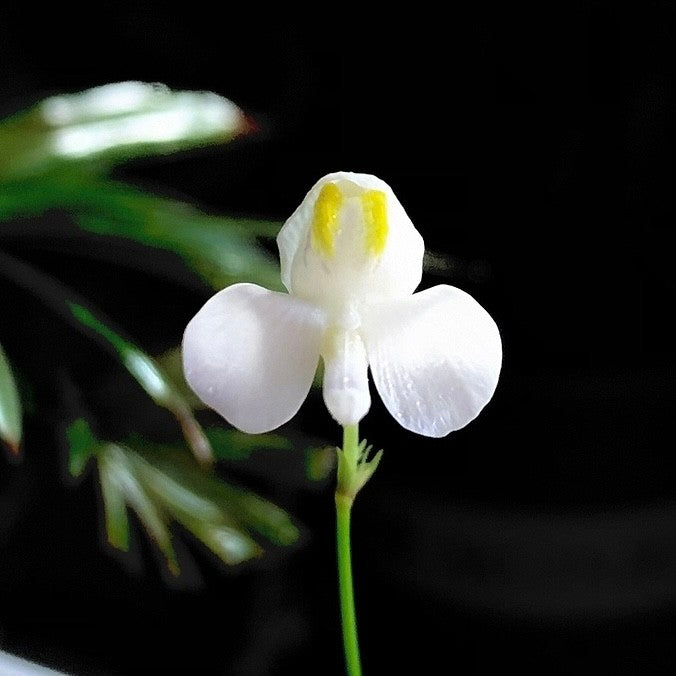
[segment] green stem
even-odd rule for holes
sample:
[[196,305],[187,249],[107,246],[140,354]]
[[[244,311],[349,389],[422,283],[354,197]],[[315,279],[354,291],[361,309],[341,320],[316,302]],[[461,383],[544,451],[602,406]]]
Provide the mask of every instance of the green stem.
[[361,669],[355,608],[351,556],[350,528],[352,507],[354,496],[351,491],[345,491],[345,475],[356,469],[360,453],[358,442],[358,425],[344,427],[343,447],[339,462],[338,486],[336,492],[337,538],[338,571],[341,612],[346,669],[348,676],[361,676]]

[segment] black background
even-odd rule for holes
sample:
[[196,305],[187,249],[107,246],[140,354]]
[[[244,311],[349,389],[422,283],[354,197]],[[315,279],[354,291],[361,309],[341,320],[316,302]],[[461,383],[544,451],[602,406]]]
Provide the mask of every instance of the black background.
[[[316,14],[271,18],[252,5],[244,16],[187,6],[159,13],[128,3],[100,4],[79,16],[7,11],[0,25],[0,108],[7,114],[51,93],[128,79],[163,82],[175,88],[214,90],[235,100],[259,123],[259,133],[222,149],[128,166],[117,175],[140,186],[198,203],[208,210],[284,220],[319,176],[337,170],[372,172],[390,183],[431,249],[449,254],[453,264],[447,280],[427,276],[422,285],[448,282],[471,292],[494,317],[503,335],[505,358],[497,395],[475,423],[441,441],[422,439],[400,429],[376,399],[362,427],[365,437],[387,450],[383,464],[355,507],[354,557],[365,672],[487,674],[507,668],[527,673],[669,674],[674,664],[676,589],[676,479],[672,469],[674,356],[672,246],[674,178],[674,7],[671,3],[647,2],[622,7],[545,3],[539,8],[452,5],[443,17],[428,13],[368,17],[356,6],[316,8]],[[256,487],[291,510],[306,525],[303,546],[237,572],[225,571],[194,548],[203,581],[168,587],[141,537],[133,573],[100,550],[93,479],[74,490],[64,485],[51,423],[59,418],[58,348],[46,355],[39,345],[68,335],[19,294],[5,294],[0,338],[26,371],[40,374],[49,415],[29,425],[24,463],[1,469],[0,646],[77,674],[157,672],[270,674],[342,672],[335,582],[331,485],[309,494],[259,477]],[[128,271],[113,288],[96,283],[99,265],[7,242],[4,246],[86,292],[152,351],[178,342],[182,329],[208,295]],[[300,429],[336,443],[339,432],[315,395],[295,421]],[[101,356],[82,347],[79,382],[95,400],[110,392],[87,368]]]

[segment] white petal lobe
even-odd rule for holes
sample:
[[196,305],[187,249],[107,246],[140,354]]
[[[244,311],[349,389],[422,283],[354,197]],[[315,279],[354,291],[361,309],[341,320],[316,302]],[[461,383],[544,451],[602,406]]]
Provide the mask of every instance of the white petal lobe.
[[476,417],[492,396],[496,388],[502,361],[501,339],[496,325],[488,313],[469,295],[455,287],[440,285],[406,298],[370,307],[365,313],[364,334],[368,358],[375,384],[387,408],[402,426],[411,431],[430,437],[441,437],[464,426]]
[[240,430],[250,433],[266,432],[280,426],[295,415],[308,393],[318,363],[324,324],[323,314],[307,303],[282,293],[273,292],[252,284],[235,284],[216,294],[205,304],[187,326],[183,341],[183,360],[186,380],[201,400]]

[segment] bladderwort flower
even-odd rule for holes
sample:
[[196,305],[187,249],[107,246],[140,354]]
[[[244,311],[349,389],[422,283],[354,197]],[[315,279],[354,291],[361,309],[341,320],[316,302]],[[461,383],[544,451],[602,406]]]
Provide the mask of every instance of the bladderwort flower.
[[468,294],[447,284],[414,293],[422,278],[424,242],[388,184],[372,175],[340,172],[327,175],[315,184],[278,234],[282,281],[289,294],[270,291],[254,284],[235,284],[210,298],[187,326],[182,344],[185,378],[201,400],[242,431],[253,433],[270,431],[292,419],[306,399],[321,357],[324,365],[323,398],[332,417],[344,427],[343,448],[339,449],[336,498],[338,571],[346,668],[349,676],[361,675],[351,566],[350,523],[352,500],[376,470],[382,451],[369,460],[370,448],[359,442],[358,424],[370,409],[369,367],[377,390],[390,413],[407,430],[430,437],[441,437],[466,425],[479,414],[495,392],[502,361],[501,338],[491,316]]
[[188,324],[182,343],[186,379],[202,401],[243,432],[255,433],[271,431],[294,417],[308,394],[321,356],[324,363],[323,398],[330,413],[341,426],[355,425],[367,414],[371,402],[367,374],[369,366],[377,390],[390,413],[405,429],[430,437],[441,437],[470,423],[492,397],[498,381],[502,355],[500,335],[492,318],[469,294],[445,284],[414,293],[421,280],[424,242],[388,184],[372,175],[340,172],[327,175],[315,184],[278,234],[282,280],[289,294],[270,291],[253,284],[234,284],[214,295]]

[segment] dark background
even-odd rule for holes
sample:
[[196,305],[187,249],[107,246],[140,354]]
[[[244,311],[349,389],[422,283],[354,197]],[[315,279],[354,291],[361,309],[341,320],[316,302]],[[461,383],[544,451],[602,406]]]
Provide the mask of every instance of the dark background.
[[[358,608],[365,673],[473,673],[658,674],[673,671],[676,609],[676,478],[673,471],[673,272],[671,240],[674,186],[674,5],[646,1],[621,8],[569,3],[529,9],[450,6],[448,18],[434,15],[366,17],[357,7],[322,6],[314,21],[299,15],[274,20],[252,5],[245,16],[216,17],[202,6],[158,13],[129,3],[101,4],[79,18],[6,11],[0,22],[0,109],[8,114],[48,94],[128,79],[162,81],[175,88],[210,89],[234,99],[258,122],[260,133],[221,149],[128,166],[117,175],[138,185],[197,203],[211,211],[285,219],[315,180],[331,170],[372,172],[391,184],[431,249],[449,254],[452,265],[447,279],[427,275],[422,285],[448,282],[471,292],[494,316],[504,337],[504,368],[496,395],[476,422],[443,440],[429,440],[404,432],[376,400],[362,427],[365,437],[387,450],[381,467],[355,507],[354,550]],[[60,450],[47,422],[30,424],[23,465],[3,467],[0,597],[0,646],[77,674],[156,672],[269,674],[341,672],[331,484],[312,492],[289,489],[260,474],[251,484],[289,509],[307,526],[300,548],[227,573],[194,547],[203,582],[169,588],[140,536],[134,574],[100,550],[93,479],[73,491],[62,481]],[[6,246],[88,293],[148,349],[159,350],[177,342],[184,326],[210,292],[172,288],[130,270],[115,292],[96,287],[97,265],[22,249],[11,242]],[[13,295],[2,325],[2,341],[29,349],[61,330],[37,319],[18,337],[8,338],[7,320],[44,312]],[[337,443],[339,432],[315,395],[295,422],[303,430]],[[48,359],[35,357],[54,420],[60,410]],[[98,376],[84,381],[94,397],[107,391]]]

